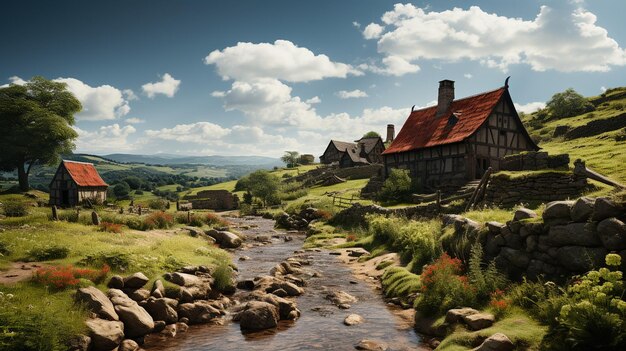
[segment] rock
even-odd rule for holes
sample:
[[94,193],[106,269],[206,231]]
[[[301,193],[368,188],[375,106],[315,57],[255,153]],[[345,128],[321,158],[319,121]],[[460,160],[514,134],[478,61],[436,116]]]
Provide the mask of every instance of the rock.
[[247,256],[243,255],[245,256],[240,256],[239,259],[239,261],[246,261],[252,259],[248,256]]
[[175,337],[177,333],[177,327],[178,323],[176,324],[172,324],[165,326],[165,328],[159,333],[161,334],[170,337]]
[[124,278],[124,286],[125,288],[134,289],[138,289],[143,287],[149,280],[143,273],[139,272],[136,273],[128,277]]
[[355,349],[359,350],[370,351],[387,351],[389,347],[385,343],[378,341],[364,339],[360,341],[356,346],[355,344]]
[[119,289],[110,289],[107,294],[114,306],[119,318],[124,324],[124,332],[126,336],[131,338],[140,337],[149,333],[154,329],[154,321],[148,312],[136,302],[131,299]]
[[107,285],[107,287],[117,289],[123,289],[124,287],[124,278],[118,275],[113,275],[110,279]]
[[116,321],[120,319],[116,312],[112,303],[103,292],[95,287],[92,286],[78,289],[75,295],[75,301],[82,303],[92,312],[96,314],[99,318]]
[[272,292],[276,290],[282,289],[286,292],[288,296],[298,296],[303,294],[305,290],[290,282],[284,281],[282,282],[276,282],[271,285],[269,290],[271,290],[267,292]]
[[125,339],[121,344],[118,350],[119,351],[135,351],[139,350],[139,346],[137,342],[133,340],[129,339]]
[[145,289],[138,289],[136,290],[132,290],[127,293],[128,296],[133,300],[137,302],[140,302],[146,300],[151,295],[149,291]]
[[520,208],[515,211],[513,221],[518,221],[531,218],[536,218],[538,215],[533,211],[529,209],[525,208],[521,207],[523,208]]
[[555,247],[570,246],[570,245],[581,246],[600,246],[601,242],[596,230],[596,223],[571,223],[566,225],[557,225],[550,227],[548,235],[548,244]]
[[186,332],[189,328],[189,327],[186,323],[182,322],[177,322],[176,325],[177,332],[182,333]]
[[153,333],[158,333],[164,330],[167,325],[165,321],[160,320],[156,320],[154,323],[155,327],[154,325]]
[[604,265],[604,258],[608,252],[604,247],[590,248],[578,246],[566,246],[558,249],[557,252],[557,260],[561,266],[570,271],[578,273],[583,273],[588,271],[591,269],[600,267]]
[[178,321],[178,314],[175,308],[177,307],[178,303],[176,300],[167,298],[158,298],[150,297],[140,305],[150,314],[154,320],[163,321],[167,324],[174,323]]
[[279,317],[282,320],[292,320],[296,319],[300,316],[300,312],[297,308],[297,306],[295,302],[286,299],[272,294],[266,294],[262,296],[257,300],[266,302],[278,307]]
[[481,345],[473,349],[473,351],[510,351],[514,349],[514,345],[510,339],[505,335],[501,333],[496,333],[491,336],[483,341]]
[[601,221],[607,218],[614,217],[620,217],[620,215],[623,215],[623,210],[617,205],[612,201],[606,198],[597,198],[595,202],[592,217],[591,217],[593,221]]
[[198,228],[188,226],[184,228],[190,233],[188,234],[193,237],[198,237],[204,234],[202,230]]
[[348,305],[348,304],[357,302],[358,300],[357,298],[343,291],[334,291],[327,294],[325,298],[329,300],[334,304],[338,306],[341,305]]
[[357,314],[349,314],[344,320],[344,324],[348,326],[350,326],[360,324],[364,322],[364,318]]
[[286,297],[290,295],[283,289],[278,289],[273,291],[272,290],[272,295],[273,294],[280,297]]
[[449,323],[435,323],[437,319],[436,317],[426,316],[419,311],[415,311],[414,320],[415,321],[414,328],[417,332],[421,334],[442,337],[446,336],[448,331]]
[[607,218],[598,223],[597,231],[604,247],[611,251],[617,251],[621,250],[626,249],[626,225],[621,221],[615,218]]
[[209,302],[202,300],[191,303],[184,303],[178,306],[178,315],[180,319],[187,318],[190,324],[206,323],[215,318],[221,315],[220,311],[213,306]]
[[464,307],[466,308],[452,309],[448,310],[446,314],[445,321],[446,323],[451,324],[458,323],[462,321],[465,316],[481,313],[477,310],[472,308]]
[[479,330],[484,329],[489,327],[494,324],[495,319],[494,315],[487,313],[477,313],[475,314],[467,315],[463,317],[463,320],[468,327],[473,330]]
[[160,298],[165,296],[165,288],[161,280],[157,279],[153,284],[151,295],[152,296],[156,298]]
[[169,281],[178,285],[186,287],[200,285],[202,282],[198,276],[185,273],[182,273],[176,272],[171,274]]
[[124,324],[119,321],[110,321],[102,319],[89,319],[85,322],[89,331],[89,335],[91,339],[91,349],[94,351],[106,351],[115,350],[124,338]]
[[269,303],[260,301],[250,301],[245,306],[241,312],[236,317],[240,324],[240,328],[244,330],[262,330],[276,327],[279,319],[279,312],[277,307]]
[[230,248],[236,248],[241,246],[242,242],[241,238],[235,234],[227,231],[221,231],[213,229],[207,231],[206,234],[215,239],[218,244],[223,247]]
[[571,219],[571,209],[575,201],[554,201],[547,204],[545,209],[542,215],[545,223],[556,224],[563,224],[568,223]]
[[506,259],[514,266],[518,268],[526,268],[530,260],[528,253],[524,251],[512,249],[507,247],[503,247],[500,252],[500,256],[504,257]]
[[360,257],[364,255],[369,255],[370,253],[366,250],[362,248],[353,248],[355,249],[350,249],[346,252],[348,252],[348,256],[353,257]]
[[69,342],[68,343],[68,351],[89,351],[90,344],[92,339],[88,336],[84,335],[78,335],[76,336],[71,338]]
[[253,280],[247,279],[249,280],[244,280],[237,282],[236,288],[237,287],[238,289],[247,290],[254,290],[255,284]]
[[500,234],[501,230],[501,229],[505,227],[505,224],[500,223],[495,221],[490,221],[486,223],[489,232],[495,235]]
[[571,209],[571,219],[575,222],[586,222],[591,216],[593,214],[595,199],[587,197],[582,197],[577,199]]

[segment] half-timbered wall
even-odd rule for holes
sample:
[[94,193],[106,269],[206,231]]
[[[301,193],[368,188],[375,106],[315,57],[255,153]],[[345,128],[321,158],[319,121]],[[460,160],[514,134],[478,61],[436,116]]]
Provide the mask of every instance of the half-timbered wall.
[[50,205],[63,206],[75,206],[83,201],[87,199],[101,203],[106,200],[106,187],[79,187],[64,167],[60,165],[50,185]]
[[383,163],[383,160],[382,153],[385,149],[383,143],[379,140],[375,146],[369,153],[367,157],[371,164],[372,163]]
[[335,162],[339,162],[344,152],[340,152],[332,143],[327,147],[323,155],[323,159],[322,163],[327,164],[329,164]]

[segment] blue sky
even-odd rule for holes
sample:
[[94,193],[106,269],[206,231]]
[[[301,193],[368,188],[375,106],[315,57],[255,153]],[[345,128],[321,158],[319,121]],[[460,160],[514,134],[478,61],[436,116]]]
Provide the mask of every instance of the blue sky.
[[26,1],[3,3],[4,18],[1,24],[0,84],[20,83],[36,75],[65,82],[86,108],[77,117],[77,152],[105,153],[177,153],[187,155],[255,155],[280,156],[285,149],[320,155],[330,138],[352,141],[371,129],[384,134],[387,122],[401,126],[413,105],[427,106],[436,99],[438,80],[455,79],[457,98],[497,88],[511,75],[510,90],[514,100],[525,112],[539,106],[554,94],[571,86],[584,95],[597,95],[604,89],[624,85],[626,74],[626,30],[620,17],[626,12],[625,0],[582,1],[562,0],[499,1],[421,1],[409,2],[358,0],[348,1]]

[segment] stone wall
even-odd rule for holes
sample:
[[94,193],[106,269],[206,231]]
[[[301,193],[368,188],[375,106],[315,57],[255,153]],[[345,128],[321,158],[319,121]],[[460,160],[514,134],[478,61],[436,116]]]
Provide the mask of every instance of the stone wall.
[[626,113],[623,113],[617,116],[609,118],[597,120],[593,120],[582,126],[577,127],[570,130],[565,133],[565,139],[572,139],[592,136],[620,129],[626,127]]
[[564,168],[567,169],[569,165],[569,155],[567,154],[550,155],[546,152],[536,152],[532,151],[518,154],[510,155],[503,157],[500,161],[500,170],[511,171],[537,170],[548,169],[560,169]]
[[381,174],[383,166],[379,164],[372,164],[374,165],[359,166],[346,168],[328,167],[320,167],[290,178],[286,181],[294,181],[303,182],[308,185],[315,184],[333,176],[336,176],[343,179],[366,179]]
[[586,177],[576,175],[568,171],[537,171],[516,175],[511,175],[504,173],[496,173],[491,177],[486,190],[484,200],[486,204],[510,208],[520,203],[539,202],[546,202],[579,197],[588,185]]
[[193,209],[229,210],[237,209],[239,200],[237,196],[226,190],[206,190],[198,192],[196,195],[188,195],[184,197],[192,204]]

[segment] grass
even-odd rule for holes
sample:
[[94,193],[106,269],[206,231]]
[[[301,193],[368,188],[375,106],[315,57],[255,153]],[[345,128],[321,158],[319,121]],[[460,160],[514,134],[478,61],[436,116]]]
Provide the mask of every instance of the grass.
[[384,272],[381,283],[386,297],[403,297],[418,292],[421,287],[420,276],[412,273],[404,267],[389,267]]

